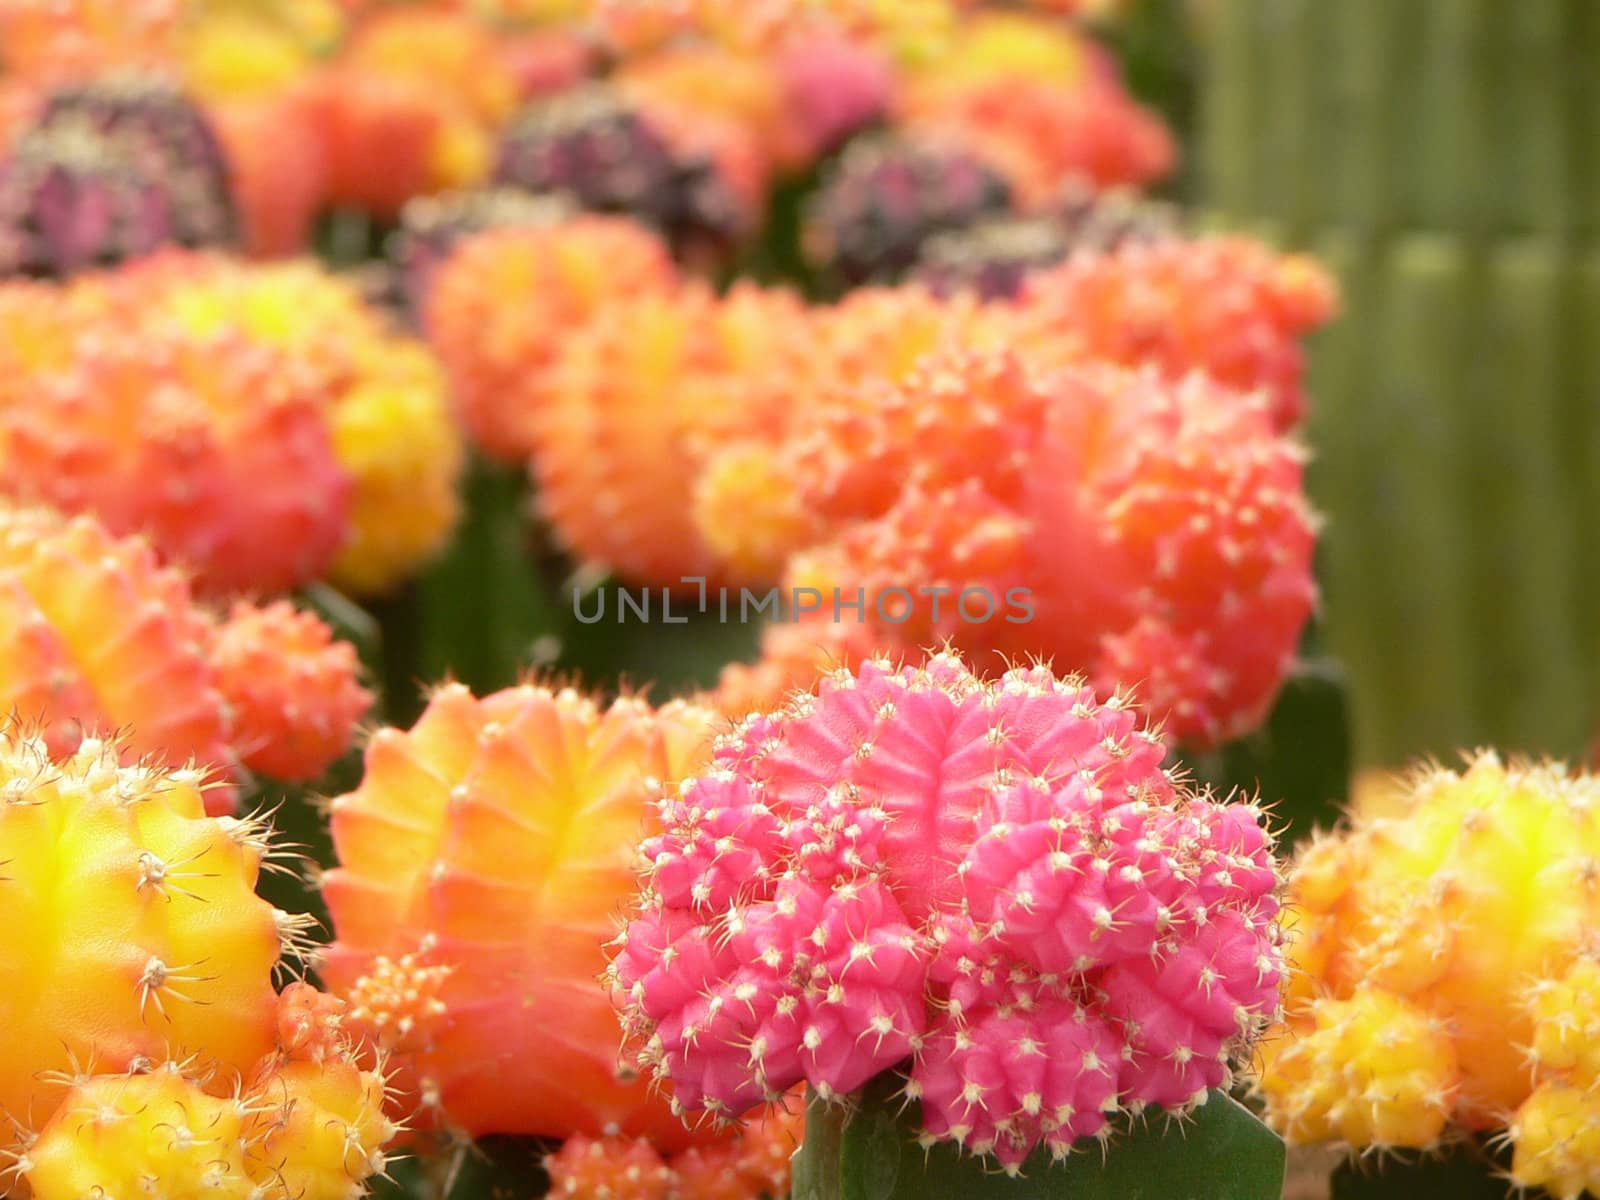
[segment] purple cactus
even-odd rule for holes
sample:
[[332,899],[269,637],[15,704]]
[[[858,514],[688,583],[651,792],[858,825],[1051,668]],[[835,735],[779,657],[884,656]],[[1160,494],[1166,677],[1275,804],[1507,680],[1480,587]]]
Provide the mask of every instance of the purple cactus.
[[914,265],[926,240],[944,231],[965,228],[982,219],[1011,211],[1011,189],[1006,180],[974,155],[921,141],[887,136],[858,141],[849,146],[827,174],[807,208],[804,235],[806,255],[814,267],[840,284],[894,281]]
[[235,240],[236,222],[220,145],[198,109],[165,83],[130,74],[62,89],[50,95],[39,117],[0,162],[0,276],[62,277],[83,270],[113,265],[171,244],[192,247],[228,245]]
[[602,86],[575,89],[532,106],[512,121],[500,144],[495,182],[537,192],[567,194],[581,209],[629,215],[659,230],[679,252],[728,247],[742,238],[748,220],[710,158],[676,152],[645,116]]
[[1094,193],[1075,187],[1064,192],[1061,202],[1049,212],[1025,216],[1002,216],[985,219],[965,229],[943,232],[929,239],[921,249],[912,276],[942,296],[968,289],[983,299],[1012,299],[1020,293],[1025,278],[1034,270],[1055,265],[1077,250],[1104,251],[1130,241],[1147,241],[1175,235],[1180,228],[1173,208],[1121,192]]

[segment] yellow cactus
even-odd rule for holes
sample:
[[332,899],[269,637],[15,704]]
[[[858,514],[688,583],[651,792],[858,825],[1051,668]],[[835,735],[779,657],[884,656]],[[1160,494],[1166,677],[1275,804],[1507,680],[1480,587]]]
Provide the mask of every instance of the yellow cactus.
[[1286,1136],[1297,1142],[1343,1141],[1358,1146],[1417,1147],[1434,1144],[1449,1120],[1458,1073],[1453,1046],[1440,1020],[1386,991],[1362,988],[1347,1000],[1329,1001],[1316,1007],[1313,1030],[1276,1038],[1262,1047],[1266,1065],[1262,1085]]
[[1541,1188],[1559,1200],[1576,1200],[1586,1192],[1600,1192],[1600,1093],[1555,1081],[1541,1085],[1518,1110],[1508,1130],[1515,1147],[1510,1179],[1520,1188]]
[[271,977],[285,939],[293,940],[295,923],[253,892],[266,845],[263,830],[251,821],[206,817],[200,772],[119,765],[116,746],[87,738],[73,757],[52,764],[43,743],[12,730],[0,731],[0,898],[6,906],[7,932],[0,961],[0,1109],[18,1121],[47,1119],[65,1093],[64,1070],[124,1071],[136,1063],[200,1053],[219,1069],[243,1072],[272,1048],[276,999]]
[[1352,812],[1349,828],[1302,849],[1290,879],[1292,977],[1282,1035],[1265,1056],[1260,1082],[1271,1120],[1294,1142],[1341,1140],[1353,1146],[1430,1146],[1452,1131],[1480,1132],[1500,1127],[1515,1145],[1518,1183],[1576,1196],[1589,1169],[1600,1181],[1600,1142],[1585,1132],[1600,1115],[1600,976],[1592,935],[1600,914],[1600,778],[1555,764],[1507,764],[1485,751],[1458,772],[1427,768]]
[[257,1115],[245,1097],[219,1098],[208,1095],[175,1064],[166,1063],[146,1074],[93,1077],[76,1087],[18,1164],[36,1200],[79,1200],[83,1197],[159,1195],[169,1200],[255,1200],[258,1194],[245,1162],[245,1136]]
[[284,1200],[351,1200],[366,1193],[365,1180],[384,1171],[384,1145],[394,1136],[397,1127],[384,1116],[384,1084],[380,1074],[362,1070],[346,1058],[332,1058],[321,1062],[299,1061],[271,1065],[257,1080],[251,1094],[261,1111],[250,1165],[260,1182],[272,1185],[267,1196],[282,1196]]
[[35,1200],[80,1200],[84,1197],[162,1196],[165,1200],[351,1200],[366,1195],[366,1181],[384,1169],[384,1146],[397,1130],[382,1114],[384,1088],[381,1075],[357,1067],[346,1051],[317,1060],[293,1060],[276,1051],[261,1059],[248,1084],[212,1095],[213,1082],[200,1067],[168,1061],[122,1074],[80,1076],[50,1121],[16,1157],[15,1172],[26,1180]]

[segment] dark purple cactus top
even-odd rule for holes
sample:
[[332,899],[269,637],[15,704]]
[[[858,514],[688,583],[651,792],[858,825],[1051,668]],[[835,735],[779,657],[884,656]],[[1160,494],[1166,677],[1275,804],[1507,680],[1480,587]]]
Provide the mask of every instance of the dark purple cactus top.
[[691,246],[727,247],[745,235],[747,220],[736,199],[709,158],[676,151],[647,117],[603,86],[577,89],[534,105],[512,120],[501,140],[495,182],[532,191],[565,194],[586,210],[629,215],[661,231],[679,252]]
[[982,218],[1011,211],[1011,187],[1003,177],[979,159],[963,151],[901,137],[877,137],[853,143],[828,172],[806,211],[805,250],[814,267],[845,285],[893,281],[914,265],[925,241],[941,232],[967,227]]

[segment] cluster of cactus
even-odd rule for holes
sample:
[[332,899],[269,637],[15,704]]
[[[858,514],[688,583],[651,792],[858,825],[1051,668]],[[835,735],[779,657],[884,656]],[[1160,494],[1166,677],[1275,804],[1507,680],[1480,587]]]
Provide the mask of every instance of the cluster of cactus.
[[1203,1101],[1276,1014],[1282,973],[1271,840],[1256,807],[1197,796],[1160,767],[1164,748],[1124,702],[1101,703],[1090,688],[1039,668],[1014,670],[987,684],[946,654],[914,669],[872,660],[719,739],[710,770],[668,790],[659,803],[662,832],[644,843],[643,895],[611,967],[642,1062],[672,1083],[674,1106],[731,1117],[804,1081],[825,1101],[843,1100],[882,1072],[904,1071],[904,1096],[919,1104],[923,1132],[1014,1169],[1038,1146],[1062,1158],[1084,1139],[1105,1138],[1116,1113],[1156,1105],[1173,1112]]
[[0,506],[0,612],[4,617],[4,669],[0,673],[0,707],[27,721],[39,721],[44,739],[56,752],[71,751],[81,737],[105,737],[125,730],[127,753],[219,773],[206,795],[213,809],[231,809],[234,797],[227,779],[248,767],[288,781],[316,779],[349,744],[372,699],[358,681],[356,655],[312,615],[295,613],[286,605],[237,605],[226,622],[197,606],[180,571],[161,566],[144,540],[115,538],[90,518],[67,519],[52,512]]
[[1600,1059],[1596,1055],[1600,970],[1593,957],[1592,932],[1598,911],[1592,867],[1600,847],[1595,820],[1600,781],[1557,765],[1509,765],[1484,752],[1458,773],[1426,767],[1408,781],[1398,802],[1370,814],[1356,813],[1349,829],[1302,848],[1292,870],[1287,898],[1291,971],[1284,1026],[1265,1039],[1259,1081],[1270,1119],[1293,1142],[1339,1141],[1356,1150],[1434,1149],[1462,1133],[1492,1132],[1512,1145],[1511,1182],[1573,1200],[1587,1189],[1600,1191],[1600,1164],[1591,1133],[1600,1117]]
[[500,144],[494,178],[499,184],[567,196],[582,208],[601,213],[627,214],[661,232],[681,253],[717,252],[743,238],[749,220],[710,158],[676,149],[650,119],[617,95],[596,87],[575,90],[536,104],[507,125]]
[[139,75],[113,75],[88,84],[60,88],[48,97],[38,115],[0,162],[0,275],[57,278],[139,257],[166,245],[201,246],[230,244],[235,238],[235,221],[226,165],[216,136],[200,110],[172,85]]
[[[1214,745],[1258,724],[1290,666],[1314,599],[1309,567],[1315,528],[1301,491],[1302,455],[1285,433],[1302,408],[1299,337],[1329,315],[1332,289],[1313,265],[1236,240],[1130,239],[1037,275],[1017,302],[988,305],[911,288],[857,293],[834,305],[805,307],[786,291],[742,284],[721,298],[675,274],[660,242],[601,217],[468,238],[436,277],[427,323],[478,443],[499,457],[532,462],[541,508],[562,544],[584,563],[634,582],[681,588],[685,577],[787,584],[869,599],[896,588],[984,589],[991,609],[1016,586],[1035,592],[1038,612],[1025,624],[958,615],[955,600],[871,623],[874,635],[906,651],[945,636],[972,652],[1051,653],[1105,687],[1138,683],[1177,738]],[[733,682],[729,710],[811,682],[813,664],[852,635],[835,621],[797,670],[770,672],[771,691],[757,697],[749,674]],[[787,402],[803,386],[810,405]]]
[[383,1078],[357,1063],[357,1048],[337,1030],[337,1002],[300,983],[276,994],[272,978],[281,961],[304,950],[305,919],[276,910],[253,889],[273,852],[268,829],[256,819],[207,816],[204,771],[121,763],[117,745],[89,737],[64,758],[14,724],[0,733],[0,774],[5,778],[0,827],[8,910],[16,921],[0,966],[7,983],[0,1006],[11,1039],[0,1059],[0,1104],[12,1119],[4,1144],[12,1175],[41,1200],[74,1200],[85,1195],[196,1194],[310,1200],[350,1200],[383,1164],[382,1148],[397,1132],[382,1112]]
[[110,275],[87,276],[54,292],[28,288],[15,296],[37,344],[0,346],[0,360],[17,363],[6,385],[15,398],[0,411],[0,459],[5,463],[5,495],[96,516],[117,532],[148,534],[165,559],[194,568],[199,588],[212,595],[283,591],[327,575],[358,592],[381,592],[409,574],[441,545],[455,524],[462,450],[447,409],[443,374],[423,346],[390,333],[349,286],[310,266],[246,267],[221,258],[172,252]]
[[1066,23],[1029,14],[989,12],[976,14],[962,26],[960,53],[913,76],[897,103],[899,122],[911,132],[954,139],[986,159],[1010,181],[1020,202],[1028,207],[1047,206],[1063,183],[1073,181],[1096,190],[1149,185],[1171,172],[1178,155],[1172,136],[1156,116],[1136,103],[1122,87],[1115,64],[1093,41]]

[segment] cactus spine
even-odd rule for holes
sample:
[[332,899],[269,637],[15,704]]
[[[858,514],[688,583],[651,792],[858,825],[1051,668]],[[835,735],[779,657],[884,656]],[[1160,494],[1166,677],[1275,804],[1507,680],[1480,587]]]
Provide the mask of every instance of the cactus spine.
[[1348,316],[1314,349],[1312,440],[1321,458],[1310,483],[1318,506],[1335,515],[1326,536],[1327,636],[1353,674],[1359,754],[1376,762],[1491,740],[1529,750],[1573,754],[1593,730],[1600,687],[1594,668],[1600,576],[1587,566],[1596,540],[1588,516],[1596,472],[1596,356],[1582,334],[1600,299],[1600,177],[1591,152],[1600,140],[1600,86],[1591,67],[1600,48],[1600,10],[1586,0],[1439,0],[1421,5],[1381,0],[1219,0],[1212,15],[1204,155],[1210,203],[1221,218],[1320,252],[1342,277]]

